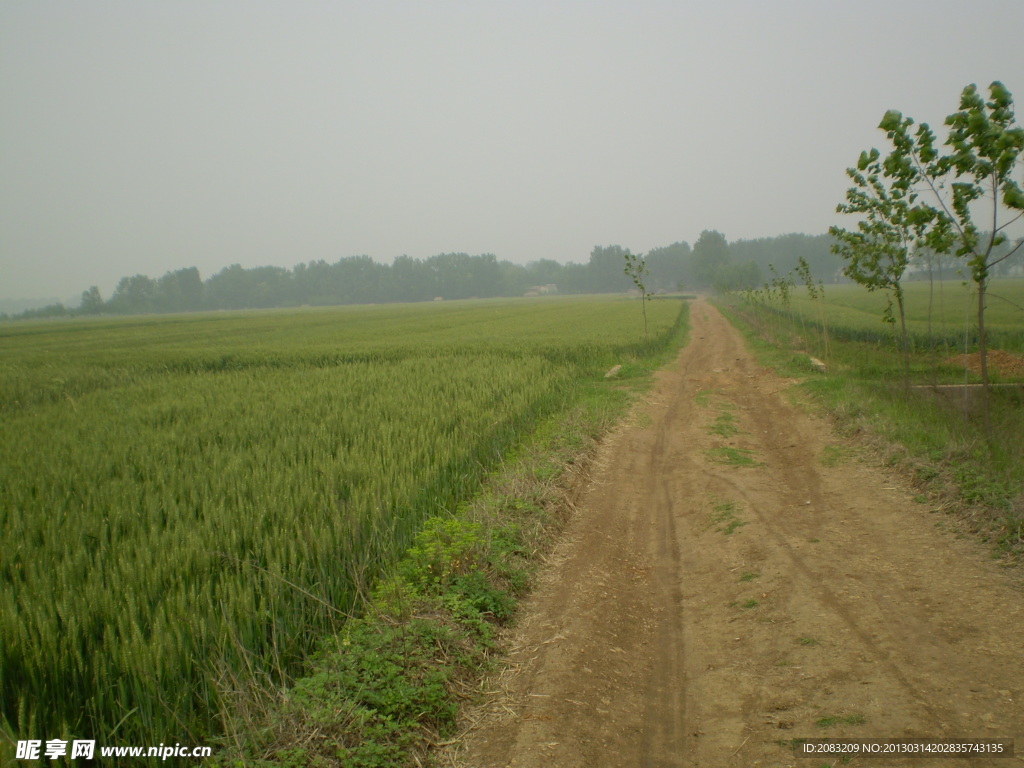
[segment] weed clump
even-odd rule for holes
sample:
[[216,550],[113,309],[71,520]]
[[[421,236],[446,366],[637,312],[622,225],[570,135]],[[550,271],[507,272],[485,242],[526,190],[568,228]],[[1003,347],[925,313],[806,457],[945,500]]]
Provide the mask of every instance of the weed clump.
[[523,586],[525,575],[509,580],[517,552],[523,544],[514,526],[504,526],[488,535],[481,523],[453,516],[429,518],[391,577],[376,587],[367,615],[348,621],[342,634],[331,639],[312,659],[308,672],[262,715],[263,723],[238,723],[236,743],[219,765],[384,767],[405,764],[410,755],[436,740],[453,735],[460,697],[486,666],[494,644],[495,628],[509,619],[516,608],[515,586]]

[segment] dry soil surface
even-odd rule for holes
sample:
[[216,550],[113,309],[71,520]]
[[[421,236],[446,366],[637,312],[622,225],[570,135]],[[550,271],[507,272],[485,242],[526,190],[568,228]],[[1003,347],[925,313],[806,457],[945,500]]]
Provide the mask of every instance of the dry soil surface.
[[979,545],[948,533],[948,518],[915,500],[913,490],[871,462],[830,431],[829,425],[787,402],[789,382],[758,366],[728,322],[710,305],[697,301],[692,308],[692,339],[627,425],[606,440],[565,535],[509,641],[508,668],[488,684],[483,704],[467,714],[467,736],[442,756],[445,763],[476,768],[644,766],[1013,766],[1024,759],[837,759],[797,757],[791,740],[803,738],[1015,738],[1017,754],[1024,755],[1024,599],[1020,573],[998,568]]

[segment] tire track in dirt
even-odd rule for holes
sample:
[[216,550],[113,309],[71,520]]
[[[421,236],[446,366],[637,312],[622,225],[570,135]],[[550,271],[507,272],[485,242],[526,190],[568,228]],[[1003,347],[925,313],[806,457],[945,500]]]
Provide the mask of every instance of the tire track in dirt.
[[649,509],[655,523],[650,528],[648,550],[656,554],[651,566],[653,587],[658,608],[662,612],[653,645],[656,655],[648,673],[644,691],[644,722],[648,724],[648,737],[641,740],[638,764],[642,766],[657,765],[665,756],[680,753],[683,742],[682,726],[687,721],[686,696],[686,674],[683,660],[687,657],[682,613],[683,597],[678,575],[682,570],[682,558],[677,536],[675,494],[671,479],[675,472],[667,465],[681,459],[672,451],[671,426],[680,420],[684,404],[679,391],[669,394],[664,418],[656,423],[656,438],[652,449],[647,455],[647,476],[655,479],[656,489],[655,504]]
[[[468,768],[594,766],[819,766],[824,761],[796,758],[791,745],[793,738],[1013,738],[1024,756],[1024,602],[1020,574],[1001,571],[977,546],[936,529],[941,517],[930,513],[896,477],[856,457],[856,448],[832,435],[827,425],[784,401],[787,382],[756,366],[738,335],[713,307],[699,301],[692,308],[692,340],[631,420],[605,442],[564,539],[509,638],[509,666],[493,681],[484,705],[467,715],[468,736],[441,759]],[[991,761],[956,759],[885,761],[890,766],[991,765]],[[882,761],[855,759],[849,765],[881,766]]]

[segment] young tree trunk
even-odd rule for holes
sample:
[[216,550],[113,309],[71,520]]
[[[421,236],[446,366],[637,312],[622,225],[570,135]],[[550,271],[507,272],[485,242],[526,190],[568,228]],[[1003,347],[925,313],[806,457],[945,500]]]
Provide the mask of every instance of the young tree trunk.
[[824,359],[827,367],[830,367],[830,341],[825,303],[825,299],[823,286],[819,286],[820,295],[818,301],[820,301],[819,308],[822,332],[824,344]]
[[900,316],[901,332],[901,353],[903,372],[903,382],[905,391],[909,391],[910,383],[910,369],[909,344],[905,316],[904,297],[901,289],[896,290],[897,303]]
[[937,346],[933,334],[933,328],[932,324],[933,314],[934,290],[933,257],[928,257],[929,294],[927,328],[927,331],[930,349],[930,370],[932,385],[937,386]]
[[990,437],[990,391],[987,360],[987,343],[984,319],[985,313],[985,300],[988,278],[985,276],[977,281],[978,291],[978,305],[977,310],[979,342],[979,352],[983,392],[983,414],[985,433]]

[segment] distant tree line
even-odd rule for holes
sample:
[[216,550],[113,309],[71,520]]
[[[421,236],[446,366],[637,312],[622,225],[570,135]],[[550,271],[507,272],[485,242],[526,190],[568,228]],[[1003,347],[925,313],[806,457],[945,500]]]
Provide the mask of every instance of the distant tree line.
[[[595,246],[587,263],[560,263],[547,258],[521,265],[498,259],[492,254],[444,253],[423,260],[400,255],[388,266],[365,256],[351,256],[332,263],[322,260],[301,263],[290,269],[273,266],[245,268],[236,263],[203,280],[196,266],[180,269],[155,278],[140,274],[122,278],[109,299],[104,299],[96,285],[83,292],[78,308],[59,303],[14,315],[23,318],[108,314],[166,313],[211,310],[402,302],[521,296],[532,291],[566,294],[627,292],[634,286],[623,270],[626,249],[618,245]],[[736,290],[761,284],[770,264],[783,273],[803,257],[816,277],[829,283],[840,279],[841,258],[831,252],[832,236],[795,234],[728,243],[723,233],[705,230],[693,247],[684,241],[653,249],[643,255],[648,273],[644,283],[652,294],[684,290]]]

